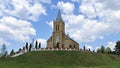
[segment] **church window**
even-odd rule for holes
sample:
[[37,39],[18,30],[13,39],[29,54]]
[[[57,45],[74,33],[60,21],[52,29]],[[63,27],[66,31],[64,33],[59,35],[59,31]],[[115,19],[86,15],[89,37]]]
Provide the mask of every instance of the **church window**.
[[57,34],[56,39],[56,43],[60,42],[59,41],[59,36]]
[[70,43],[69,48],[72,48],[72,45]]
[[56,32],[57,30],[57,24],[56,26]]
[[59,30],[59,24],[58,26],[58,32]]

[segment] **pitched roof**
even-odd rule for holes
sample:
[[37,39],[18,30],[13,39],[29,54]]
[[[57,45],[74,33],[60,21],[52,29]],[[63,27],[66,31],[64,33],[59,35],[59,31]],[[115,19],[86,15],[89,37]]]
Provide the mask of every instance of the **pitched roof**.
[[62,18],[60,10],[59,9],[57,16],[56,21],[63,21]]

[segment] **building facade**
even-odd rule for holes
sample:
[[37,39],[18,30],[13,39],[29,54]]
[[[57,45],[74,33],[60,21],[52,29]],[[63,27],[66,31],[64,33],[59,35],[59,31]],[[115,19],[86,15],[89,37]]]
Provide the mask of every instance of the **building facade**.
[[70,35],[66,35],[65,32],[65,24],[63,20],[62,19],[61,14],[59,9],[58,14],[56,20],[52,23],[54,24],[52,36],[47,40],[47,48],[60,48],[58,49],[64,48],[62,49],[68,48],[75,49],[79,49],[79,44],[75,41],[68,36]]

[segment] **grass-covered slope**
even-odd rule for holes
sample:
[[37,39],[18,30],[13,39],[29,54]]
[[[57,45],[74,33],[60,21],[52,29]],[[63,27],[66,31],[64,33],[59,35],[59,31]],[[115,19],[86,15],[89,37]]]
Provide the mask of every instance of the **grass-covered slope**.
[[0,68],[119,68],[120,66],[120,58],[119,56],[111,55],[101,54],[89,52],[77,51],[37,51],[35,52],[30,52],[20,56],[13,58],[8,58],[4,60],[1,59],[0,62]]

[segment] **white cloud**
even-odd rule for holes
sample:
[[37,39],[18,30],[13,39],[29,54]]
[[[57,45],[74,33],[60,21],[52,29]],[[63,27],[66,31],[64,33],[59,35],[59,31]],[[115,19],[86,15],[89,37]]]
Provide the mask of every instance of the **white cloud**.
[[96,9],[94,6],[95,3],[94,0],[82,0],[82,2],[80,6],[79,7],[79,12],[83,13],[84,16],[90,18],[96,17],[96,12],[97,14]]
[[15,40],[20,41],[28,41],[30,38],[30,36],[36,35],[36,31],[33,27],[30,21],[37,21],[40,17],[42,15],[47,15],[46,10],[46,8],[42,5],[45,4],[50,4],[51,2],[51,0],[3,0],[5,1],[0,0],[0,43],[3,44],[1,43],[6,43],[7,45],[8,41],[14,40],[17,41]]
[[35,35],[36,33],[35,29],[33,28],[30,22],[22,20],[17,19],[13,17],[7,16],[6,17],[2,17],[0,20],[0,35],[1,33],[0,38],[1,38],[5,39],[3,40],[8,39],[21,41],[29,40],[29,36],[31,35]]
[[0,46],[4,45],[3,44],[9,45],[11,44],[7,42],[2,38],[0,38]]
[[110,47],[112,51],[114,50],[116,43],[114,42],[108,42],[106,47]]
[[[66,32],[70,34],[71,37],[79,41],[84,42],[93,42],[97,39],[104,39],[104,36],[109,34],[109,35],[113,33],[120,33],[120,26],[119,28],[120,22],[119,24],[120,18],[120,10],[119,5],[115,5],[113,6],[117,9],[113,9],[109,7],[105,7],[108,6],[111,4],[115,4],[113,1],[113,3],[108,1],[103,1],[103,0],[99,2],[100,1],[90,0],[82,0],[82,2],[79,7],[79,12],[81,13],[77,15],[73,14],[74,9],[73,8],[70,14],[64,14],[62,15],[64,20],[66,24]],[[63,5],[67,3],[60,2],[59,1],[57,5],[59,7],[58,5]],[[63,12],[65,11],[66,7],[62,6]],[[118,2],[117,4],[119,4],[119,2],[117,1],[119,0],[114,1],[117,2]],[[66,9],[66,13],[68,12]],[[112,8],[112,5],[111,6]]]
[[47,44],[45,43],[48,42],[44,39],[37,39],[38,42],[41,42],[41,47],[44,48],[45,48]]
[[[8,0],[4,1],[0,1],[1,11],[0,10],[0,15],[3,16],[7,15],[10,16],[8,15],[16,17],[20,19],[30,20],[34,21],[38,20],[39,16],[43,14],[46,15],[46,12],[45,7],[42,6],[42,3],[38,3],[38,1],[32,1],[31,3],[31,0],[13,0],[9,1],[11,0]],[[43,1],[41,2],[45,2],[47,1]]]
[[[114,3],[112,0],[108,1],[104,0],[70,0],[74,3],[60,1],[60,2],[57,3],[57,7],[61,9],[62,9],[63,13],[62,16],[65,22],[66,28],[66,33],[69,33],[71,37],[78,41],[83,42],[93,42],[97,39],[99,39],[103,40],[106,35],[110,35],[114,33],[119,34],[120,32],[120,26],[119,28],[120,22],[120,3],[119,5],[120,1],[119,0],[115,0]],[[79,8],[77,8],[80,13],[78,14],[74,14],[74,9],[77,13],[76,7],[75,9],[76,4],[75,6],[74,2],[78,2],[79,4],[81,1],[81,5],[80,3]],[[48,24],[53,28],[53,26],[51,20]],[[74,7],[70,7],[71,4],[71,6],[73,5]],[[112,3],[113,5],[113,6],[111,5]],[[66,6],[68,6],[69,4],[69,7]]]
[[80,2],[82,0],[70,0],[73,2]]
[[71,34],[69,35],[77,40],[81,41],[82,42],[90,42],[95,41],[98,37],[99,39],[103,39],[105,38],[101,35],[106,32],[106,31],[109,27],[110,26],[102,22],[99,22],[95,20],[86,19],[83,15],[64,15],[63,18],[66,24],[66,32]]
[[96,52],[99,48],[101,47],[96,47]]
[[51,2],[51,0],[39,0],[37,1],[41,1],[41,2],[50,4]]
[[96,0],[97,2],[105,4],[104,5],[104,9],[108,9],[107,8],[114,10],[120,10],[119,6],[120,8],[120,0]]
[[61,1],[57,3],[57,7],[61,9],[65,14],[72,14],[74,9],[74,4],[73,4],[69,2],[65,2],[65,3],[62,1]]
[[46,24],[47,24],[51,27],[53,28],[53,21],[49,21],[51,22],[46,22]]
[[85,47],[88,51],[89,49],[92,50],[92,46],[88,45],[85,45]]

